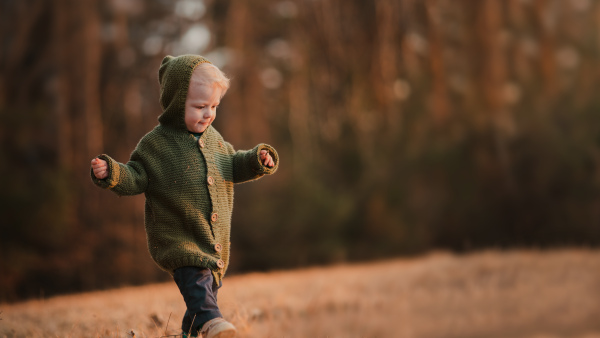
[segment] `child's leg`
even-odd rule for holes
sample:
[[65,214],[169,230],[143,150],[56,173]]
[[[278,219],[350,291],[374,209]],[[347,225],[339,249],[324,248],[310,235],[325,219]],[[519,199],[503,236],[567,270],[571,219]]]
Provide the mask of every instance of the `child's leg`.
[[187,309],[182,322],[182,330],[186,333],[191,333],[192,336],[196,336],[201,327],[208,321],[215,318],[222,317],[217,304],[217,298],[218,286],[215,285],[212,273],[209,269],[194,267],[182,267],[174,271],[174,279],[184,299]]

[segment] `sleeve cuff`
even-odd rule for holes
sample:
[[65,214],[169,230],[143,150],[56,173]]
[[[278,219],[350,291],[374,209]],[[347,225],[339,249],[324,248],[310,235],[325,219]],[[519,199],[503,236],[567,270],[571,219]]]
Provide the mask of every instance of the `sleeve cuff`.
[[[256,146],[255,156],[255,160],[253,164],[253,169],[258,173],[263,175],[266,174],[272,174],[276,172],[278,168],[279,164],[279,157],[277,152],[272,146],[263,143]],[[273,159],[275,165],[272,167],[265,166],[260,159],[260,154],[261,150],[267,150]]]
[[117,162],[109,156],[105,154],[103,154],[96,157],[107,162],[108,168],[108,175],[105,179],[100,179],[96,178],[93,172],[93,169],[90,169],[91,178],[94,184],[102,188],[107,189],[111,189],[116,186],[119,180],[119,166]]

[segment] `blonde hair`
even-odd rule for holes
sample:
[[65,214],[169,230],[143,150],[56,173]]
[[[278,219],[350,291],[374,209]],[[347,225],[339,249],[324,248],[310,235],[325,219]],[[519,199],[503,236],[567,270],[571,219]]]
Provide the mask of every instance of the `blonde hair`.
[[221,99],[225,94],[230,86],[230,79],[217,67],[211,63],[207,62],[203,62],[195,66],[194,73],[199,72],[196,74],[200,75],[200,81],[205,84],[212,86],[218,86],[221,90]]

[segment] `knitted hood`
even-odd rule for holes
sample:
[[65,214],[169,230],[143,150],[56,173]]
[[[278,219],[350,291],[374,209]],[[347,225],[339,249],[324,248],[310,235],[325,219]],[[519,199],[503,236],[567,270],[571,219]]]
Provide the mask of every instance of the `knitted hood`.
[[187,130],[185,122],[185,104],[190,80],[192,73],[197,65],[203,63],[210,63],[207,59],[198,55],[183,55],[177,57],[167,56],[163,59],[159,71],[160,97],[160,102],[163,112],[158,119],[161,125],[167,127],[185,131]]

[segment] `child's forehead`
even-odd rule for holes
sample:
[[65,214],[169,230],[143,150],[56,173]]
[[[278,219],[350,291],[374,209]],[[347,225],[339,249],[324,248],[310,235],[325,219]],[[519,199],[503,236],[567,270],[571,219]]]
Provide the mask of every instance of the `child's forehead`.
[[194,91],[201,88],[207,91],[219,93],[219,97],[223,97],[229,86],[228,80],[217,67],[209,63],[201,63],[193,70],[190,77],[189,88],[190,91]]
[[213,91],[218,89],[218,87],[216,84],[205,77],[201,76],[196,77],[192,76],[190,80],[189,89],[196,89],[196,90],[200,89],[204,91]]
[[201,78],[199,79],[191,79],[187,97],[188,100],[218,100],[221,96],[221,89],[216,84],[208,82]]
[[202,68],[196,67],[198,68],[194,69],[192,73],[190,78],[190,82],[208,82],[209,78],[206,73],[206,72],[201,69]]

